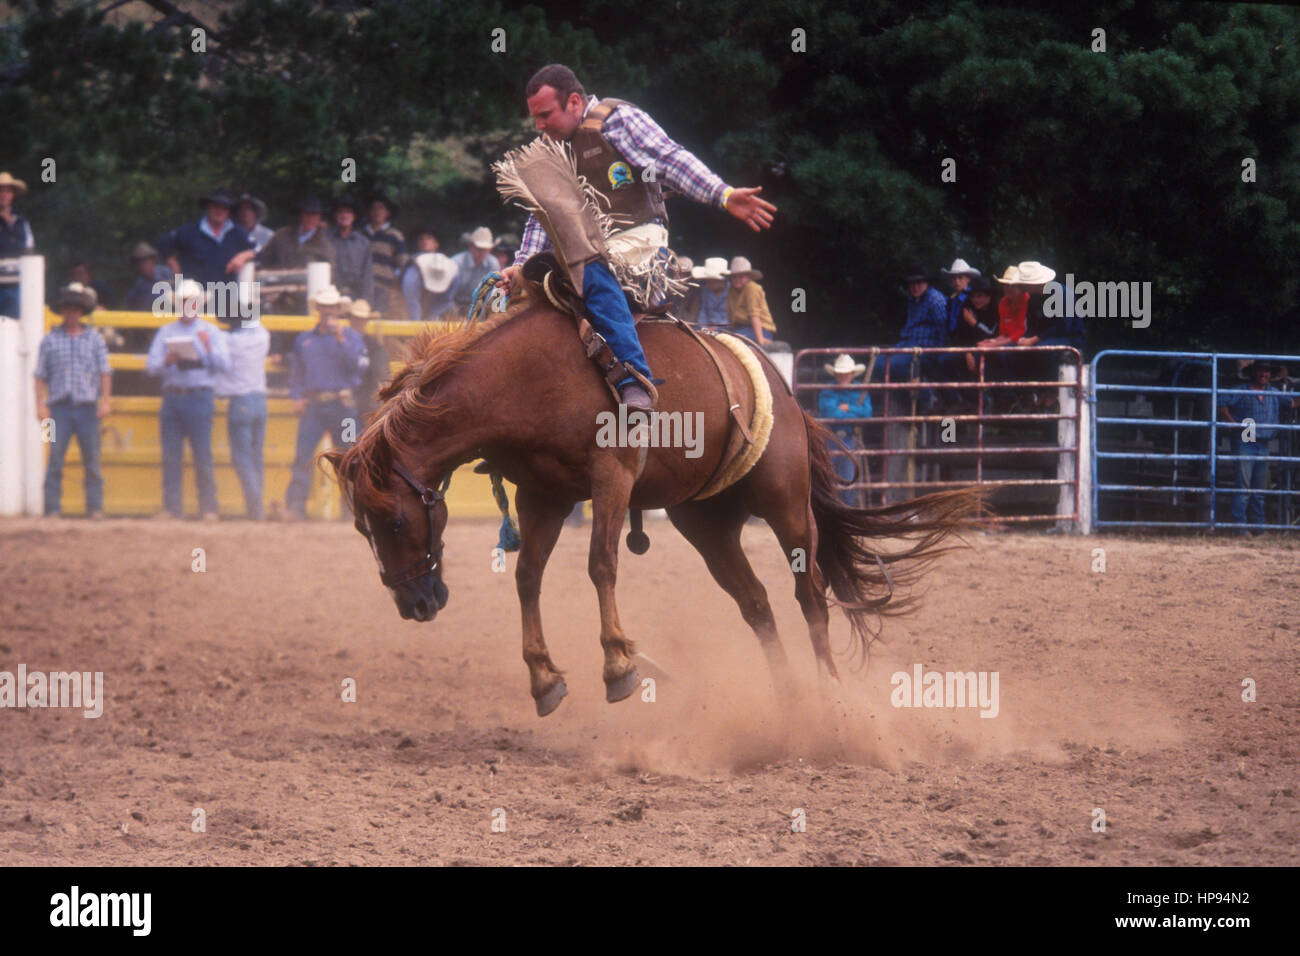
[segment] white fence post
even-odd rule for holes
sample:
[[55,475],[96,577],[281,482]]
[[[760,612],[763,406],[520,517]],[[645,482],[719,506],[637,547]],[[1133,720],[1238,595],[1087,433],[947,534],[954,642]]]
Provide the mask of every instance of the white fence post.
[[0,320],[0,514],[9,515],[27,514],[40,515],[43,505],[43,475],[45,460],[40,424],[36,418],[34,374],[39,346],[44,330],[44,257],[37,255],[25,255],[19,258],[19,317]]
[[308,313],[311,313],[310,302],[316,294],[331,283],[329,262],[309,262],[307,266],[307,289]]
[[[1078,424],[1074,416],[1079,412],[1079,403],[1076,389],[1077,379],[1077,367],[1067,357],[1059,364],[1058,379],[1061,383],[1058,393],[1059,408],[1061,417],[1058,421],[1058,446],[1064,448],[1075,445],[1080,439]],[[1061,452],[1058,456],[1057,480],[1071,483],[1059,485],[1057,512],[1061,519],[1056,526],[1061,529],[1078,527],[1074,517],[1076,497],[1078,493],[1081,508],[1082,502],[1081,488],[1074,483],[1081,480],[1084,460],[1078,452]]]

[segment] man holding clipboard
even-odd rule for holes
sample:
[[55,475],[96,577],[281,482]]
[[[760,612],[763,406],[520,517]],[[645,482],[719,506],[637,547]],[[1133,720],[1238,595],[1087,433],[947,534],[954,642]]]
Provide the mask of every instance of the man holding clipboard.
[[204,289],[194,280],[184,280],[177,305],[178,319],[158,330],[149,349],[146,370],[149,374],[162,377],[162,403],[160,413],[160,427],[163,463],[163,482],[164,516],[182,518],[182,469],[184,440],[189,440],[194,461],[200,513],[203,520],[216,521],[218,509],[211,443],[211,435],[214,412],[214,372],[230,370],[227,335],[213,324],[201,319],[204,300]]

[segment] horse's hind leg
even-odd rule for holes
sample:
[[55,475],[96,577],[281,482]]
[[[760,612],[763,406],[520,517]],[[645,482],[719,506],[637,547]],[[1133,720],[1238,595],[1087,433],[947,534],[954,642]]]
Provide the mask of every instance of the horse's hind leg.
[[568,691],[560,672],[551,659],[543,638],[540,608],[541,576],[572,505],[559,504],[544,496],[531,496],[521,489],[516,496],[520,530],[520,548],[516,568],[516,581],[523,621],[523,656],[529,670],[531,693],[535,700],[538,716],[545,716],[556,709]]
[[755,499],[766,503],[760,517],[764,518],[777,536],[787,560],[794,571],[796,596],[808,626],[815,657],[828,677],[839,679],[831,653],[828,624],[828,605],[816,568],[817,539],[816,526],[810,502],[805,491],[801,499],[790,486],[783,486],[781,493],[755,494]]
[[741,545],[740,536],[747,514],[737,503],[710,499],[702,502],[687,502],[668,509],[668,515],[674,525],[702,556],[713,578],[736,602],[744,619],[754,631],[762,647],[779,691],[788,697],[793,690],[787,658],[779,639],[774,619],[764,586],[754,573]]
[[633,693],[639,684],[639,677],[632,658],[635,648],[623,631],[619,620],[615,598],[618,548],[634,478],[633,472],[627,464],[611,457],[596,463],[592,476],[592,532],[589,556],[589,575],[597,591],[601,623],[600,639],[605,658],[602,674],[606,687],[606,700],[611,703],[625,699]]

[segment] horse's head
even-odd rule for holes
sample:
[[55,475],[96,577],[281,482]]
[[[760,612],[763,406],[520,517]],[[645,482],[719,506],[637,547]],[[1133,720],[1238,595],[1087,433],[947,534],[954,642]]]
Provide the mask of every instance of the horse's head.
[[378,564],[381,581],[390,590],[402,618],[430,622],[447,603],[449,592],[442,576],[443,533],[449,516],[443,496],[451,476],[445,477],[437,488],[428,487],[411,471],[399,462],[392,462],[383,499],[390,503],[380,507],[367,506],[365,499],[375,497],[358,494],[356,480],[341,471],[341,455],[330,453],[325,456],[333,465],[341,480],[352,487],[355,527],[367,540]]

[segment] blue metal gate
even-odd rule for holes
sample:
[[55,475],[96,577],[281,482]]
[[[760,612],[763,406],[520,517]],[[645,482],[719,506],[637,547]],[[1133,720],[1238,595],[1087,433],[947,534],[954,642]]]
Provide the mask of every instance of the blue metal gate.
[[[1242,432],[1242,424],[1220,420],[1219,405],[1235,396],[1251,393],[1247,383],[1233,375],[1238,360],[1258,360],[1300,372],[1300,356],[1105,350],[1092,361],[1092,510],[1094,527],[1148,527],[1291,531],[1300,530],[1296,432],[1300,430],[1293,413],[1283,412],[1276,428],[1276,437],[1266,441],[1270,453],[1264,458],[1277,486],[1251,492],[1260,495],[1265,505],[1265,522],[1234,522],[1218,498],[1236,494],[1236,464],[1247,456],[1219,451],[1220,439]],[[1226,373],[1220,363],[1234,363]],[[1268,504],[1273,501],[1273,517],[1268,516]]]

